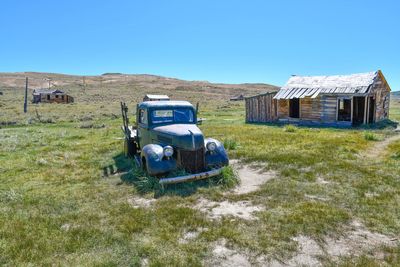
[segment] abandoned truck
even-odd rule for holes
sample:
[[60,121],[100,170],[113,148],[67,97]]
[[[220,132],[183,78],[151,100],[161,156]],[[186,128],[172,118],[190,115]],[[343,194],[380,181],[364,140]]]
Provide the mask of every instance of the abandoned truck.
[[203,179],[215,176],[221,173],[222,167],[229,164],[229,160],[223,145],[217,140],[210,138],[205,138],[202,132],[197,126],[197,110],[188,101],[146,101],[137,105],[135,126],[129,126],[128,109],[126,103],[121,103],[121,108],[124,124],[122,128],[125,135],[125,144],[124,149],[126,155],[134,158],[137,164],[142,168],[150,175],[160,177],[164,177],[174,170],[183,169],[190,174],[183,176],[168,178],[160,178],[160,184],[168,184]]

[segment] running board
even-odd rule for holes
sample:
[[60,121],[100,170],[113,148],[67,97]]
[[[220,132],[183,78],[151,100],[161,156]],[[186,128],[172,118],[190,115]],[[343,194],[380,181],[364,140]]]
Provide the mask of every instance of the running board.
[[170,178],[163,178],[159,180],[159,183],[163,185],[166,184],[172,184],[184,182],[193,181],[203,179],[205,179],[219,175],[222,171],[222,168],[218,168],[220,169],[216,169],[209,171],[196,174],[194,174],[183,176],[176,177]]

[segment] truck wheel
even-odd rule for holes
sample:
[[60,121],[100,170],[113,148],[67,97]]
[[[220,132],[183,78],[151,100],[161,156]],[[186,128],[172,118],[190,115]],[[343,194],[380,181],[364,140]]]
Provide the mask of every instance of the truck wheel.
[[129,139],[130,140],[125,139],[124,144],[124,150],[125,156],[130,157],[131,157],[135,156],[137,152],[137,148],[136,144],[133,140]]
[[147,172],[147,165],[146,158],[144,157],[142,157],[142,161],[141,164],[142,162],[141,166],[143,171]]

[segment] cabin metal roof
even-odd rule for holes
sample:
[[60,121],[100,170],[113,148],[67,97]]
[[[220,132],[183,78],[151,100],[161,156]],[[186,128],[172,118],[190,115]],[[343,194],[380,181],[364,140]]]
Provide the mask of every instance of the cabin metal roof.
[[34,95],[45,94],[66,94],[62,91],[57,89],[52,90],[46,89],[35,89],[33,92]]
[[323,76],[292,76],[288,81],[285,86],[282,87],[274,97],[276,99],[286,99],[310,97],[314,98],[321,94],[363,94],[368,93],[371,86],[379,74],[379,70],[375,72],[361,73],[357,74],[345,75]]

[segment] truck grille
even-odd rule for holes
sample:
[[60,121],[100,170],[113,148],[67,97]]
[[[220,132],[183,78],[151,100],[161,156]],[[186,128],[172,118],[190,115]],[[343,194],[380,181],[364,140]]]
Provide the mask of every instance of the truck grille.
[[205,153],[204,148],[202,148],[195,151],[181,150],[180,151],[180,162],[182,167],[187,171],[191,173],[198,173],[204,171],[205,167]]

